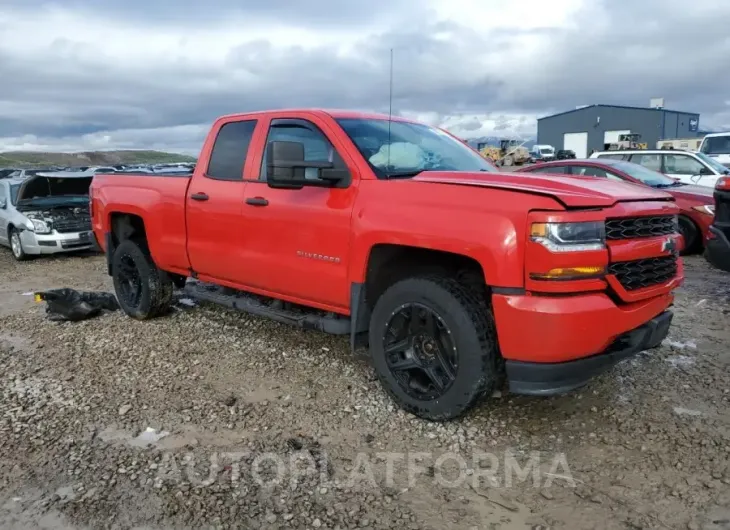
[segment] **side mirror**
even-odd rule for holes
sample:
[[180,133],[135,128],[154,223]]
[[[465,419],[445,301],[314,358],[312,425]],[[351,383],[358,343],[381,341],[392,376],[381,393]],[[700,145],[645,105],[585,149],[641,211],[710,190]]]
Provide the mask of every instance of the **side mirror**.
[[[283,141],[269,142],[266,152],[267,178],[268,185],[273,188],[299,189],[305,186],[326,187],[332,187],[336,186],[349,176],[348,171],[334,168],[334,164],[330,162],[306,161],[305,156],[304,144],[299,142]],[[316,177],[308,176],[307,170],[315,170]]]
[[714,175],[714,173],[711,169],[706,167],[702,167],[699,173],[699,175],[706,176],[710,175]]

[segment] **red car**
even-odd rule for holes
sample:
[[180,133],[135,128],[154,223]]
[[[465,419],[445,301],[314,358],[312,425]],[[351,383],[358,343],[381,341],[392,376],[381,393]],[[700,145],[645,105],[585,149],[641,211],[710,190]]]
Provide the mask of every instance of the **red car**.
[[606,178],[619,181],[625,181],[666,191],[673,196],[681,211],[679,218],[679,227],[685,241],[684,254],[699,252],[703,249],[706,243],[712,236],[709,229],[713,220],[715,205],[712,188],[690,185],[678,181],[640,165],[621,160],[605,159],[579,159],[575,160],[563,160],[538,164],[521,168],[518,172],[541,173],[548,173],[557,175],[588,176]]

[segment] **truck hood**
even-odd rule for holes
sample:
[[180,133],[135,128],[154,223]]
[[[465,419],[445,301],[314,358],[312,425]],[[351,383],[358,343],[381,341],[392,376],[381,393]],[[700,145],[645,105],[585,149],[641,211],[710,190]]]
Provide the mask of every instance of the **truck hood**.
[[413,181],[502,189],[553,197],[568,208],[609,207],[618,202],[625,201],[658,200],[673,201],[673,197],[665,192],[638,185],[588,177],[558,175],[542,176],[528,173],[450,172],[442,172],[428,171],[414,177]]

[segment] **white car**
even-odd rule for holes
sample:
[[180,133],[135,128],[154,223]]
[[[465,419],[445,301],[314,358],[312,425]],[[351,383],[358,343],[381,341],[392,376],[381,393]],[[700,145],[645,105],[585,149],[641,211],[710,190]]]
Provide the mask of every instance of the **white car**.
[[698,151],[712,158],[721,164],[727,167],[730,167],[730,132],[723,132],[721,133],[710,133],[705,136]]
[[617,150],[596,152],[590,155],[590,158],[596,158],[624,160],[638,164],[676,179],[684,183],[713,188],[720,177],[730,175],[730,169],[703,153],[674,150]]

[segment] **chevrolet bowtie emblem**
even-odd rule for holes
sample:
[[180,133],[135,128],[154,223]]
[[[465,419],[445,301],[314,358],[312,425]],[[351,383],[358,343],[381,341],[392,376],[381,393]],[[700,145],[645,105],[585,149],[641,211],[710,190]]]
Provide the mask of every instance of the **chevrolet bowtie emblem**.
[[667,238],[662,244],[662,251],[665,252],[672,254],[675,254],[677,250],[677,246],[675,241],[674,238]]

